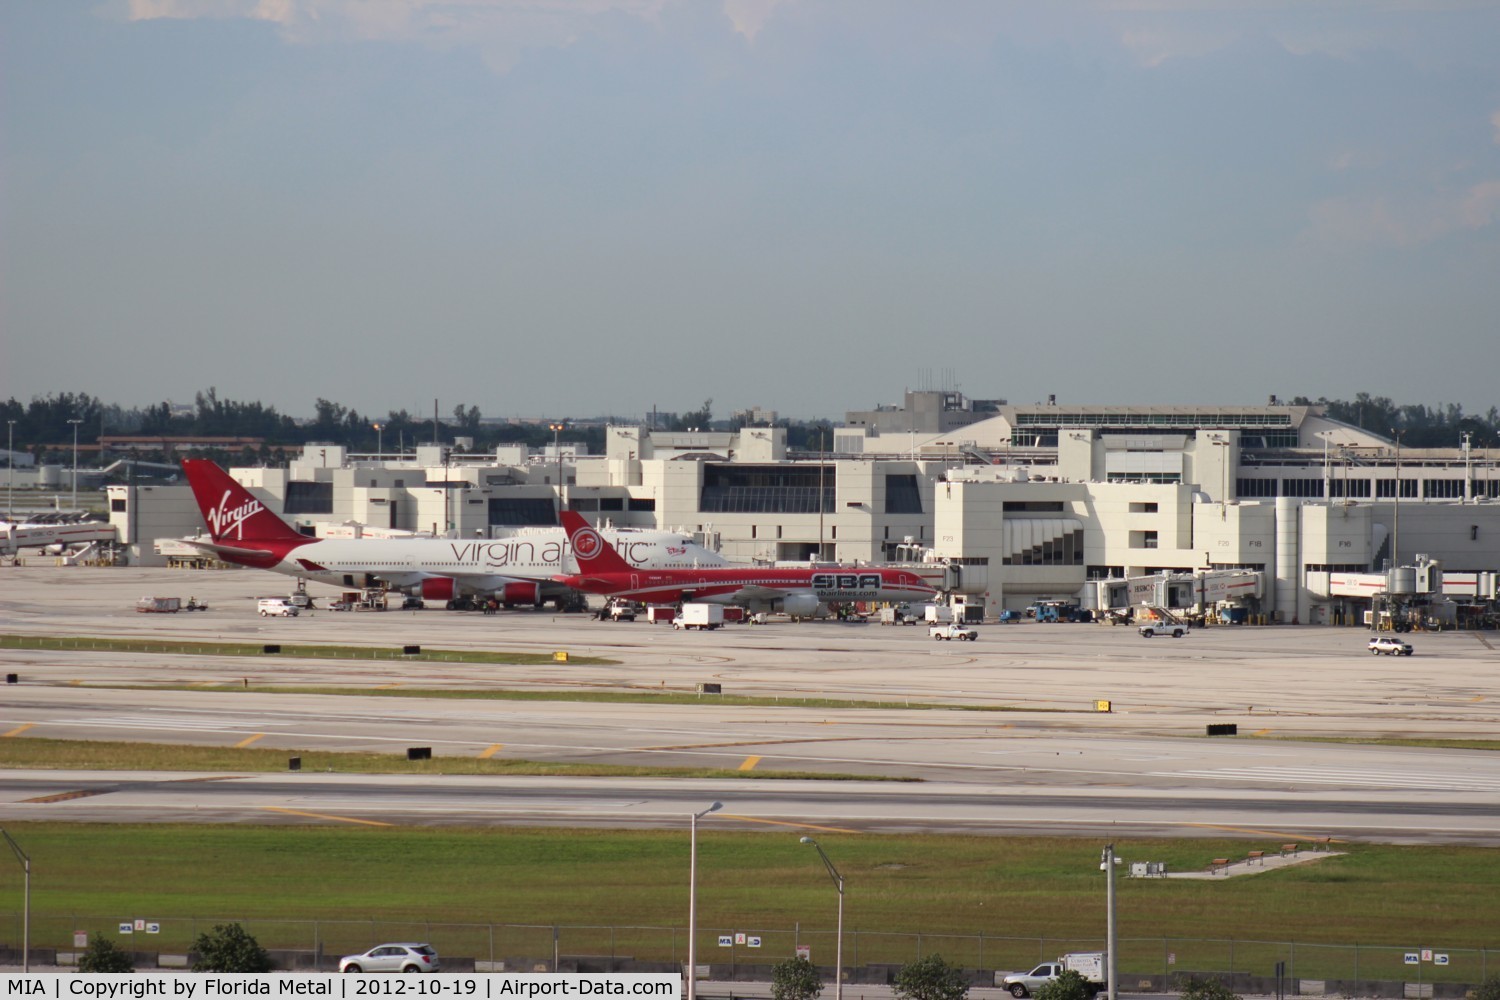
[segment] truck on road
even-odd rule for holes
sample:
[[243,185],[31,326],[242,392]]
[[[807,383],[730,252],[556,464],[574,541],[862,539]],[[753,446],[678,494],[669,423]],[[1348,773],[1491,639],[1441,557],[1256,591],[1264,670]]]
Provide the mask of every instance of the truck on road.
[[1001,984],[1012,996],[1021,1000],[1034,994],[1040,987],[1054,980],[1064,971],[1073,971],[1083,977],[1096,993],[1107,990],[1106,952],[1079,952],[1064,955],[1054,962],[1041,963],[1028,973],[1018,973],[1005,976]]
[[951,640],[956,639],[961,640],[976,641],[978,633],[974,628],[951,622],[950,623],[933,625],[929,627],[929,636],[936,640]]

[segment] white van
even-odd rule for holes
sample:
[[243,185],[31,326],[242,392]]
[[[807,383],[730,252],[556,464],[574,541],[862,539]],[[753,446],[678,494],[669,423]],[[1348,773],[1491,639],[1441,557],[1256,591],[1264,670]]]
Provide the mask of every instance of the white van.
[[285,598],[281,597],[271,597],[258,599],[258,612],[260,616],[270,616],[297,617],[300,611]]

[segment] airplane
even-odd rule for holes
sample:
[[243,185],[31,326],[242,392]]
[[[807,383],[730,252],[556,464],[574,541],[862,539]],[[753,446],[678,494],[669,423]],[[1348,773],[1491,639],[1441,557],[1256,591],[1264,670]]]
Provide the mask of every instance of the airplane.
[[650,603],[689,601],[745,605],[756,610],[779,610],[797,619],[815,616],[826,602],[865,601],[929,601],[938,591],[910,569],[873,567],[780,567],[732,566],[658,569],[630,564],[579,512],[563,511],[561,517],[580,572],[553,577],[556,581],[585,592]]
[[[223,561],[350,588],[385,587],[407,591],[428,600],[445,601],[449,610],[473,607],[473,599],[498,599],[508,606],[555,601],[561,608],[573,593],[556,578],[567,565],[569,543],[560,527],[499,539],[384,538],[322,539],[302,534],[282,520],[211,460],[189,458],[181,463],[212,540],[186,539],[182,541]],[[607,529],[612,541],[626,552],[629,566],[686,569],[698,565],[725,565],[725,559],[680,533],[637,529]]]

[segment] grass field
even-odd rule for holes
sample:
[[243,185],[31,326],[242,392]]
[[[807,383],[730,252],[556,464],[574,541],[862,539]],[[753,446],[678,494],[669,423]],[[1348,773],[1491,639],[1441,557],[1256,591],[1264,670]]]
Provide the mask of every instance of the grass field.
[[[162,948],[179,947],[209,921],[243,920],[271,947],[310,947],[314,934],[329,950],[356,950],[381,939],[432,938],[449,954],[484,954],[501,928],[502,951],[551,950],[550,927],[567,927],[567,953],[616,953],[651,959],[682,950],[686,908],[687,832],[130,825],[34,824],[6,824],[33,859],[33,941],[66,944],[74,927],[98,931],[135,917],[163,921]],[[1272,952],[1252,941],[1296,942],[1304,976],[1322,951],[1329,979],[1347,975],[1348,950],[1313,947],[1361,942],[1363,974],[1373,977],[1383,957],[1418,944],[1458,950],[1500,946],[1500,852],[1485,849],[1343,845],[1349,854],[1251,877],[1202,881],[1121,878],[1118,889],[1122,959],[1153,968],[1167,948],[1182,968],[1250,968]],[[859,962],[909,961],[924,947],[973,966],[1014,967],[1100,940],[1104,929],[1100,843],[1090,839],[826,835],[818,838],[846,879],[846,928],[861,941]],[[716,831],[710,818],[699,829],[699,917],[706,960],[721,961],[714,934],[738,930],[765,935],[768,947],[830,940],[836,893],[814,850],[798,842],[799,830],[772,833]],[[1208,859],[1274,845],[1246,840],[1118,841],[1122,859],[1166,861],[1173,870],[1201,869]],[[0,874],[0,896],[19,886],[18,872]]]

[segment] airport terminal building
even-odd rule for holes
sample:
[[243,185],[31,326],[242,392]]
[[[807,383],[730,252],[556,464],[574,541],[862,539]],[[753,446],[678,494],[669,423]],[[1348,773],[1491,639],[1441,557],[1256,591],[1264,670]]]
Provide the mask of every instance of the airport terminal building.
[[[559,501],[599,522],[685,530],[735,561],[921,562],[944,569],[950,588],[993,613],[1049,599],[1101,606],[1099,581],[1196,575],[1202,601],[1205,574],[1237,574],[1259,582],[1241,595],[1268,621],[1358,624],[1391,568],[1411,567],[1392,587],[1472,609],[1494,612],[1496,571],[1500,569],[1500,452],[1463,448],[1419,450],[1328,418],[1314,406],[1116,406],[974,404],[953,392],[912,392],[903,406],[850,415],[824,452],[789,452],[781,427],[748,427],[735,432],[662,432],[636,426],[608,427],[604,455],[581,454],[570,445],[533,452],[512,445],[479,455],[432,444],[401,455],[350,455],[341,447],[312,445],[288,468],[237,468],[229,471],[272,509],[310,534],[421,533],[498,537],[524,526],[555,525]],[[133,561],[150,564],[192,554],[170,542],[202,528],[187,486],[110,486],[111,517]]]

